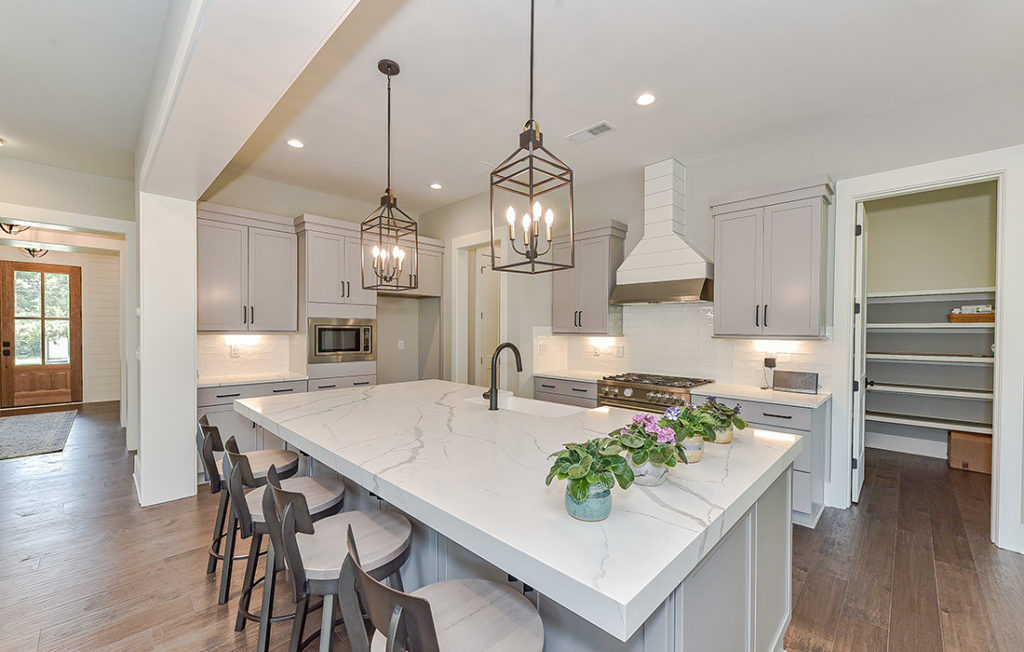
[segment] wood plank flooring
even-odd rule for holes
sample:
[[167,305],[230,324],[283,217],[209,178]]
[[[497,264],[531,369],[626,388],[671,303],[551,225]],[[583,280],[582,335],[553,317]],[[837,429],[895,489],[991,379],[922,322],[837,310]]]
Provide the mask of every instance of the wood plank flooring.
[[[195,497],[143,509],[137,505],[131,475],[133,457],[125,452],[116,403],[82,405],[63,453],[0,461],[0,651],[101,650],[254,650],[256,628],[250,624],[242,634],[233,631],[235,601],[241,577],[239,564],[230,604],[217,606],[218,575],[205,575],[206,548],[217,504],[205,489]],[[793,620],[785,640],[787,651],[878,652],[1024,650],[1024,556],[996,549],[988,540],[989,476],[950,470],[939,460],[869,450],[863,501],[849,510],[826,510],[816,530],[794,526]],[[290,626],[275,627],[272,649],[285,650]],[[285,584],[278,592],[281,613],[287,609],[290,590]],[[320,619],[313,616],[306,629],[311,633]],[[339,632],[336,649],[348,649]]]
[[868,449],[866,463],[866,478],[861,502],[849,510],[826,509],[815,531],[794,525],[793,618],[784,642],[787,651],[881,652],[1024,651],[1024,556],[998,549],[989,542],[990,476],[951,469],[941,460]]
[[[125,451],[124,432],[118,425],[118,403],[81,404],[64,452],[0,461],[0,651],[187,650],[255,650],[256,626],[251,622],[241,634],[234,631],[234,614],[244,565],[236,565],[232,597],[226,606],[216,604],[220,570],[214,575],[205,575],[206,551],[217,506],[215,498],[203,486],[198,496],[142,509],[137,505],[132,478],[133,458]],[[287,650],[290,623],[274,627],[272,650]],[[289,612],[291,587],[283,580],[277,592],[279,613]],[[310,616],[306,632],[314,632],[319,622],[318,613]],[[349,649],[339,636],[335,650]],[[260,593],[255,591],[253,605],[259,605]]]

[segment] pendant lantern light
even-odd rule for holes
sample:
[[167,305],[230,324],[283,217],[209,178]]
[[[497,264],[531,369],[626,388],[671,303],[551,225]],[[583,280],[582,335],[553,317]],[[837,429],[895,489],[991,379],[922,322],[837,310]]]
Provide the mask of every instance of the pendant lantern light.
[[362,287],[367,290],[396,291],[412,290],[418,288],[418,230],[416,221],[399,208],[391,182],[391,78],[400,72],[397,62],[387,59],[378,61],[378,70],[387,76],[387,186],[378,208],[361,222],[360,245],[362,256]]
[[[544,146],[542,133],[534,116],[534,0],[530,1],[530,47],[529,118],[519,136],[519,147],[493,170],[490,176],[491,236],[492,270],[534,274],[574,267],[573,171]],[[496,248],[495,241],[507,236],[509,249],[504,257]]]

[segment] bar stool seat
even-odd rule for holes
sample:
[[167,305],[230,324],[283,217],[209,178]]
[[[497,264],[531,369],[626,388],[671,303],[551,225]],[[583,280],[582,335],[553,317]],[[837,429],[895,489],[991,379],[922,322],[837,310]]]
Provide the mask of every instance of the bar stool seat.
[[[272,466],[276,467],[280,475],[287,476],[294,473],[298,467],[299,455],[296,451],[279,449],[254,450],[246,453],[254,478],[258,479],[265,479],[268,469]],[[223,457],[216,462],[218,472],[223,479],[227,477],[223,470]]]
[[[350,525],[360,545],[360,552],[365,567],[375,569],[384,567],[402,555],[409,547],[412,533],[410,520],[401,515],[386,511],[350,511],[341,513],[316,521],[314,534],[296,533],[295,538],[307,580],[325,580],[335,582],[339,580],[345,556],[346,534]],[[289,490],[282,480],[282,489]]]
[[[543,649],[544,633],[541,618],[534,606],[520,593],[510,586],[480,579],[455,579],[425,586],[409,594],[428,600],[440,650],[446,652],[477,652],[485,650],[493,652],[525,652]],[[376,630],[371,643],[371,652],[386,652],[387,638]],[[363,556],[361,545],[358,553]]]
[[[345,496],[345,484],[340,478],[332,477],[318,477],[298,476],[281,480],[282,489],[304,495],[310,512],[314,519],[341,504]],[[263,492],[267,489],[265,485],[245,493],[245,498],[251,520],[254,524],[266,524],[263,512]],[[246,457],[251,457],[253,453],[247,453]]]

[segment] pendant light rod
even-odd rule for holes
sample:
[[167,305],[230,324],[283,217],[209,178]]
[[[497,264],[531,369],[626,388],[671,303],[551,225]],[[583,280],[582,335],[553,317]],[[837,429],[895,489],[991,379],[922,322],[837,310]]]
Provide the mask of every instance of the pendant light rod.
[[392,120],[391,83],[392,76],[399,74],[400,70],[399,66],[395,61],[388,59],[381,59],[378,63],[378,70],[387,76],[387,124],[386,128],[387,150],[387,188],[386,195],[389,199],[393,198],[392,188],[391,167],[391,124]]
[[529,99],[529,118],[531,125],[534,121],[534,22],[535,0],[531,0],[530,25],[530,62]]

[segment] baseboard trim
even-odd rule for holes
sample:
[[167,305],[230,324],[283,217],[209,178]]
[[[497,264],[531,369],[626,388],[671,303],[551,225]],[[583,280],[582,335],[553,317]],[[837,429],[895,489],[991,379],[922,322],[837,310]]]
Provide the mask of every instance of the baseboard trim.
[[924,456],[941,459],[948,459],[948,442],[927,440],[890,434],[865,432],[865,447]]

